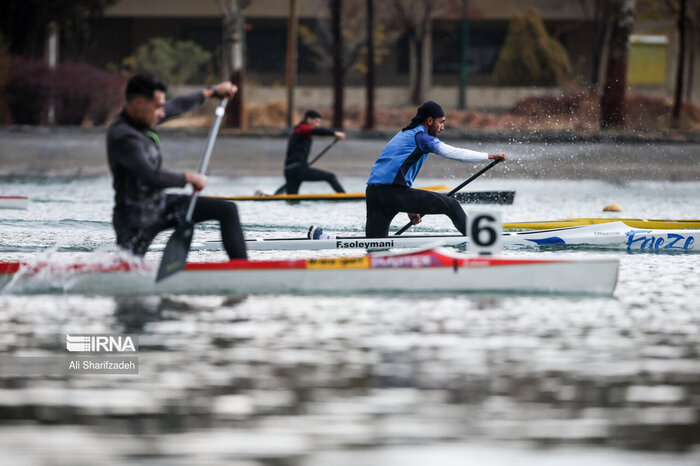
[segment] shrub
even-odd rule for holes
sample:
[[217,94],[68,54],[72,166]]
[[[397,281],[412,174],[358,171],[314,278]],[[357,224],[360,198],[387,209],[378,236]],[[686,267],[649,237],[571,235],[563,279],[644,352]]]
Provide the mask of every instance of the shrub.
[[584,91],[579,92],[571,92],[560,95],[554,95],[534,96],[526,97],[518,101],[513,107],[510,112],[516,115],[522,115],[534,117],[542,117],[560,115],[576,114],[582,102],[589,95]]
[[93,125],[103,125],[110,122],[112,116],[121,109],[124,104],[124,93],[127,79],[123,76],[119,74],[98,70],[95,74],[95,81],[98,85],[92,95],[87,117]]
[[7,102],[12,119],[17,124],[39,124],[43,122],[49,107],[49,103],[53,101],[55,112],[55,123],[63,125],[80,125],[88,118],[94,124],[104,124],[110,114],[115,112],[121,106],[125,78],[113,73],[109,73],[88,65],[72,63],[62,63],[53,70],[41,61],[21,59],[13,59],[3,93]]
[[50,81],[48,65],[40,61],[21,59],[12,59],[4,90],[4,96],[9,108],[10,115],[15,124],[41,124],[42,117],[46,102],[50,94],[49,89]]
[[98,125],[106,123],[111,113],[121,107],[126,79],[119,74],[109,73],[89,65],[73,63],[63,63],[52,72],[52,92],[55,97],[56,113],[56,123],[66,125],[79,125],[87,119],[91,124]]
[[143,45],[139,47],[133,55],[124,59],[121,64],[127,71],[147,73],[164,81],[170,85],[178,85],[183,84],[200,73],[202,67],[211,60],[212,54],[191,41],[182,41],[176,42],[168,38],[151,38]]
[[51,72],[51,88],[55,110],[55,120],[58,125],[80,125],[87,114],[90,104],[91,97],[94,92],[93,88],[95,84],[91,77],[93,68],[82,64],[65,63],[60,65]]
[[535,10],[530,9],[525,17],[517,15],[511,20],[505,42],[499,53],[493,75],[494,83],[498,85],[527,86],[553,86],[562,84],[571,72],[572,68],[566,51],[562,44],[549,36],[540,16]]

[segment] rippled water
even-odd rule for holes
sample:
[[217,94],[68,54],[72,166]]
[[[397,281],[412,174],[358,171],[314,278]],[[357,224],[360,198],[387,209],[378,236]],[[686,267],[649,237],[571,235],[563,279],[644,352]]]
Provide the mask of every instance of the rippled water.
[[[0,464],[177,464],[373,465],[378,464],[581,464],[696,464],[700,463],[700,257],[696,255],[606,253],[621,260],[620,279],[613,298],[453,295],[290,296],[286,295],[113,298],[90,296],[0,296],[0,351],[2,355],[33,356],[63,353],[66,333],[134,333],[139,335],[139,375],[26,376],[0,377]],[[51,258],[66,261],[112,251],[111,192],[108,178],[55,181],[24,179],[0,182],[0,194],[30,196],[32,201],[27,211],[0,210],[1,260]],[[488,179],[474,182],[474,189],[516,189],[516,202],[511,206],[486,206],[501,212],[504,221],[603,216],[602,207],[615,201],[623,206],[622,216],[650,218],[700,218],[700,183],[525,180]],[[253,236],[299,236],[313,223],[335,232],[362,232],[364,204],[352,203],[238,203],[246,234]],[[270,193],[282,182],[279,177],[213,178],[208,194],[248,194],[259,188]],[[415,231],[452,231],[447,218],[428,217]],[[251,252],[251,257],[300,257],[320,252]],[[219,238],[215,224],[198,228],[194,241]],[[224,259],[222,251],[195,251],[190,259]],[[346,189],[362,191],[364,178],[343,178]],[[541,255],[585,257],[595,253],[584,251],[547,252]],[[422,184],[459,184],[459,179],[423,179]],[[325,187],[309,185],[305,191],[323,191]]]

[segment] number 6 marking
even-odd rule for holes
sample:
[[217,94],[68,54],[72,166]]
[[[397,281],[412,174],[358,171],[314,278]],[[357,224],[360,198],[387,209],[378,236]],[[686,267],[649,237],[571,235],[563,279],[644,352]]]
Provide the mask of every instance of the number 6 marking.
[[[496,231],[492,225],[497,220],[491,215],[488,214],[484,215],[480,215],[474,218],[472,222],[472,240],[478,245],[488,247],[493,245],[496,241],[498,237]],[[485,226],[481,224],[486,223]]]

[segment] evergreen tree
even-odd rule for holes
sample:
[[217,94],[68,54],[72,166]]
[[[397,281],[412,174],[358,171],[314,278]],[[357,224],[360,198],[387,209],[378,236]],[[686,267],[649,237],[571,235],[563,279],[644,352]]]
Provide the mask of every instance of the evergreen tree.
[[556,86],[565,82],[572,69],[566,50],[560,42],[549,36],[540,15],[533,8],[524,16],[517,15],[511,20],[505,42],[501,49],[494,69],[493,78],[495,84],[506,86]]

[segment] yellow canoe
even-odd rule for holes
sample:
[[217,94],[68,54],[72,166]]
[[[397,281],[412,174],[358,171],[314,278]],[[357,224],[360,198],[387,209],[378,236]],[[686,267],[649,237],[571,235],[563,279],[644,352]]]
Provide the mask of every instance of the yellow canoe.
[[[308,194],[280,194],[276,195],[268,194],[233,196],[206,196],[212,198],[236,201],[342,201],[365,200],[365,192],[356,192],[354,193],[330,193]],[[512,204],[515,192],[513,191],[466,191],[456,193],[455,197],[459,202],[476,203]],[[445,194],[451,189],[444,185],[437,185],[420,188],[424,190],[437,192]]]
[[[284,200],[292,201],[313,200],[356,200],[365,198],[365,192],[358,192],[354,193],[330,193],[308,194],[267,194],[245,195],[223,196],[206,196],[212,198],[239,201],[261,201]],[[437,185],[418,188],[430,191],[449,191],[448,187],[444,185]]]
[[606,223],[620,221],[633,228],[652,229],[700,229],[700,220],[649,219],[629,218],[611,218],[580,218],[562,219],[546,221],[540,221],[505,223],[503,225],[504,230],[505,229],[540,230],[558,228]]

